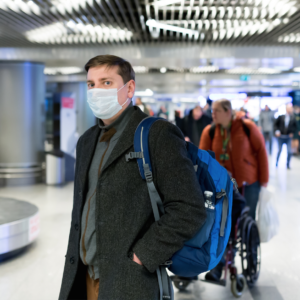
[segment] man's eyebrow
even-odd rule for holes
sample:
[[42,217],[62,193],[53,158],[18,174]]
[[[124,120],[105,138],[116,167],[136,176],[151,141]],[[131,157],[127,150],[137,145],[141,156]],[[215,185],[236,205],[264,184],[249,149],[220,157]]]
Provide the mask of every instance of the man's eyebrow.
[[102,78],[98,80],[100,81],[104,81],[109,79],[112,80],[114,78],[107,77],[106,78]]
[[[105,78],[101,78],[97,81],[113,80],[113,78],[107,77]],[[94,82],[94,80],[87,80],[87,83],[92,82]]]

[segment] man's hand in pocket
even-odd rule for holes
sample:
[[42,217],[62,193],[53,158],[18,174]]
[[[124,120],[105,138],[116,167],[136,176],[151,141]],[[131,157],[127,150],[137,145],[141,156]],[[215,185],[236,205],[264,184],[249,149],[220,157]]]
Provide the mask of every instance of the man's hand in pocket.
[[139,264],[139,265],[143,265],[141,261],[139,259],[135,254],[134,252],[133,257],[133,261]]

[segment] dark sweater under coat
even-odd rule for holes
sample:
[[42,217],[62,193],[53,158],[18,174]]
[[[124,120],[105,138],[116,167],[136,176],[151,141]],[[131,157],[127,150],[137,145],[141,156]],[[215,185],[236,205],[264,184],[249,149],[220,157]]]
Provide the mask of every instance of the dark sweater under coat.
[[[139,123],[147,116],[137,106],[124,131],[103,168],[97,185],[96,202],[96,221],[97,251],[99,266],[99,300],[159,300],[159,288],[155,270],[183,246],[184,241],[188,240],[200,229],[206,218],[203,196],[195,174],[193,164],[188,158],[184,138],[179,129],[175,126],[166,121],[159,121],[154,124],[150,132],[149,139],[150,154],[153,168],[154,182],[162,198],[166,213],[159,221],[155,223],[146,183],[141,178],[136,160],[126,162],[124,155],[134,151],[133,144],[134,133]],[[73,300],[86,299],[86,267],[82,262],[79,255],[79,246],[81,227],[81,214],[87,189],[88,172],[100,131],[99,126],[93,126],[78,140],[72,219],[68,246],[59,300]],[[128,257],[132,250],[142,262],[143,266],[137,264]]]

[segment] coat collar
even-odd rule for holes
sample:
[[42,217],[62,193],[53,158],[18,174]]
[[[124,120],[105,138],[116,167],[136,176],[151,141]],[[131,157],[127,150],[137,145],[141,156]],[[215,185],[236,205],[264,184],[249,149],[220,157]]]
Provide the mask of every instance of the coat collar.
[[149,116],[147,115],[141,111],[139,107],[135,107],[134,106],[135,110],[131,117],[129,121],[113,150],[104,166],[103,167],[101,172],[103,175],[103,173],[112,163],[132,146],[134,141],[134,135],[139,123],[145,118]]
[[[123,132],[113,150],[105,164],[102,169],[102,173],[120,156],[129,148],[133,145],[135,131],[139,123],[148,116],[142,112],[138,107],[134,107],[135,111],[134,111]],[[82,153],[79,164],[79,177],[83,188],[85,188],[87,183],[89,169],[94,153],[98,140],[101,130],[97,124],[83,137],[82,145],[83,145]]]

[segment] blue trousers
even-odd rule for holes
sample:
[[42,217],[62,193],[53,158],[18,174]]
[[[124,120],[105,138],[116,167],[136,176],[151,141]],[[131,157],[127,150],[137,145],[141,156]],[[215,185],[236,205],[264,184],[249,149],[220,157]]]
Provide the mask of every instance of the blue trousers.
[[290,162],[291,156],[292,156],[291,139],[290,137],[278,137],[278,147],[277,162],[278,165],[279,158],[282,150],[283,143],[287,145],[287,165],[289,168]]
[[[255,220],[256,213],[256,209],[258,201],[260,191],[261,187],[259,182],[258,181],[250,185],[245,186],[244,189],[244,196],[246,200],[247,204],[250,208],[249,215]],[[240,188],[240,192],[242,193],[243,192],[242,189],[244,188]]]
[[269,153],[271,156],[272,150],[272,132],[263,132],[264,139],[265,141],[265,145],[268,140],[269,143]]

